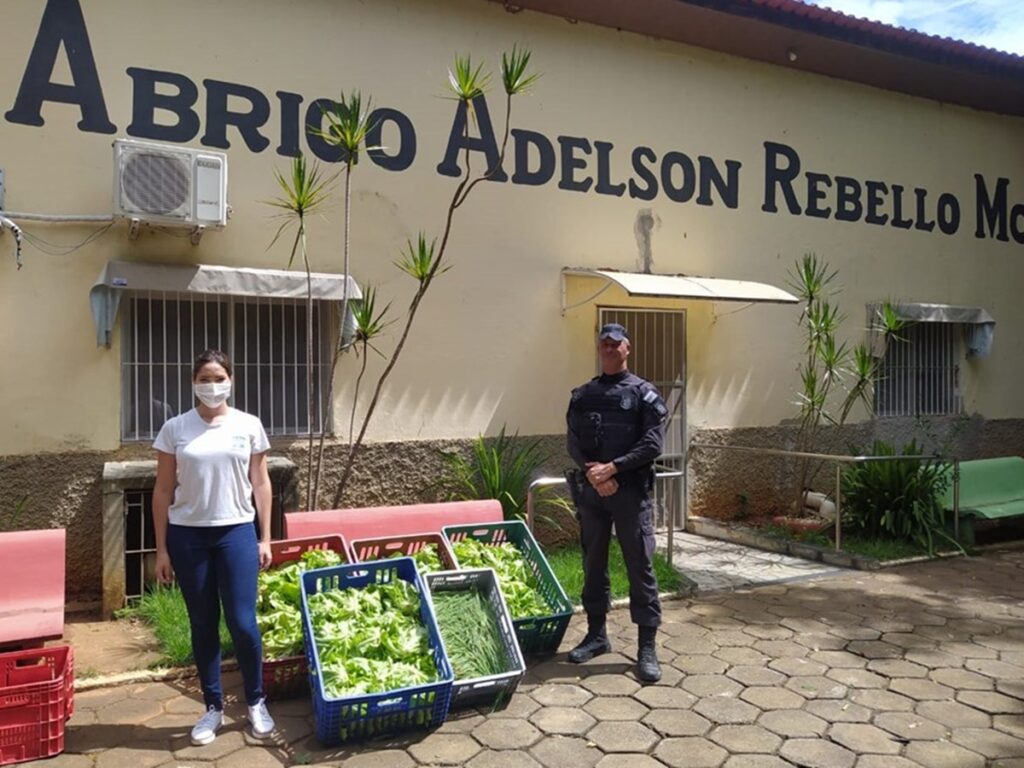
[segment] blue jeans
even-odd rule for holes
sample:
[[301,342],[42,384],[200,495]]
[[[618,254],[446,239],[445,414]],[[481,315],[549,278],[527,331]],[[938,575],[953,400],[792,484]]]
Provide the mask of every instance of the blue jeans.
[[219,633],[219,622],[222,605],[243,678],[246,700],[249,705],[257,703],[262,696],[262,641],[256,619],[257,579],[259,569],[258,546],[254,525],[250,522],[236,525],[208,527],[168,525],[167,546],[169,557],[188,609],[193,651],[206,707],[224,708],[220,676],[221,651]]

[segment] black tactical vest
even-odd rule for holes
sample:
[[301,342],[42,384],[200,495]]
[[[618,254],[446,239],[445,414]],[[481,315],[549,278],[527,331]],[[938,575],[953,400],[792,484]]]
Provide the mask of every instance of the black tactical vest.
[[582,449],[596,461],[608,462],[625,453],[640,439],[642,430],[641,399],[642,394],[634,382],[637,377],[628,377],[620,382],[607,384],[595,379],[578,389],[572,404],[575,415],[577,432]]

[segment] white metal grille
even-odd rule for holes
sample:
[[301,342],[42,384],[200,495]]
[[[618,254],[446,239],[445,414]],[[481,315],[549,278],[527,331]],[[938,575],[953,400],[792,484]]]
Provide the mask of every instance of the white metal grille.
[[155,562],[156,554],[155,535],[152,525],[152,490],[127,490],[124,496],[125,522],[125,593],[127,598],[141,597],[147,585],[155,581]]
[[313,302],[314,412],[309,419],[306,375],[307,337],[306,306],[303,300],[207,296],[189,294],[141,293],[125,297],[122,348],[122,440],[141,441],[153,439],[166,419],[193,408],[191,374],[194,357],[208,348],[225,350],[234,364],[234,388],[230,404],[259,417],[270,435],[307,435],[311,425],[317,434],[327,422],[323,400],[329,379],[332,308],[325,302]]
[[[670,416],[666,431],[662,456],[658,460],[659,469],[682,472],[686,437],[686,310],[655,310],[611,308],[599,308],[599,325],[615,322],[626,326],[631,338],[631,352],[628,362],[630,370],[658,387],[669,409]],[[656,525],[660,528],[681,525],[683,501],[683,479],[681,475],[659,479],[655,486]]]
[[959,379],[961,352],[959,324],[928,322],[908,325],[898,333],[899,339],[888,342],[875,387],[875,414],[881,416],[949,415],[962,413],[963,407]]

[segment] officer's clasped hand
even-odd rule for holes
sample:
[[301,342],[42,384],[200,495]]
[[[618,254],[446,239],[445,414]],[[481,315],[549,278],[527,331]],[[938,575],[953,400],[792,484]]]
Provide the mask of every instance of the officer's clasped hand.
[[588,480],[596,487],[612,478],[617,473],[617,468],[613,462],[604,463],[598,462],[588,462],[586,465]]

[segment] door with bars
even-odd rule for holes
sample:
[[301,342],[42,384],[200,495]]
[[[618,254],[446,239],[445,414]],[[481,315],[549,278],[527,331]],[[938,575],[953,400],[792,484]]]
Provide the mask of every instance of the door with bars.
[[600,307],[598,327],[607,323],[619,323],[628,329],[631,339],[631,352],[627,363],[631,371],[649,381],[659,389],[669,409],[669,418],[666,428],[663,452],[657,463],[659,473],[670,475],[656,480],[654,492],[656,527],[661,530],[682,525],[685,497],[684,459],[686,440],[686,310],[631,309]]

